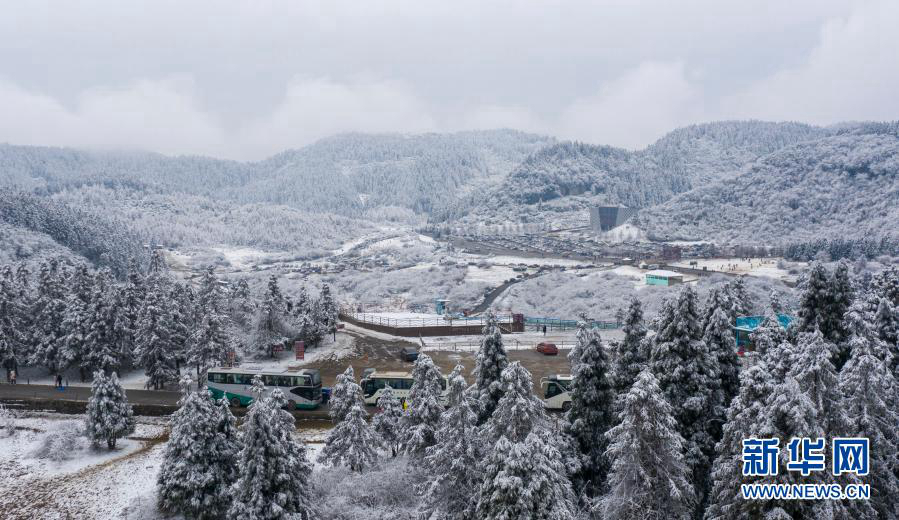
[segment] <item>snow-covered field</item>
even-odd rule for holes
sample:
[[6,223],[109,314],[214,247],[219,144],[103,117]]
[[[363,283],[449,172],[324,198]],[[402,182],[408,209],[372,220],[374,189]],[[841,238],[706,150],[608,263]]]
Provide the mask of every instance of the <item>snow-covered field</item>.
[[794,262],[786,262],[780,259],[772,258],[753,258],[749,259],[733,258],[718,258],[714,259],[687,259],[670,263],[674,266],[701,269],[729,273],[771,278],[779,280],[793,279],[789,272],[790,267],[797,268],[805,267],[806,263]]
[[[116,449],[93,448],[85,438],[76,435],[84,423],[81,416],[44,413],[20,412],[11,421],[15,428],[14,433],[0,423],[0,517],[5,520],[22,519],[61,520],[80,519],[103,520],[151,520],[168,518],[157,511],[156,477],[162,462],[168,427],[168,418],[137,417],[136,432],[125,439],[120,439]],[[322,446],[326,430],[316,426],[309,427],[299,423],[297,436],[306,443],[308,457],[313,463]],[[73,447],[67,450],[53,449],[53,440],[62,433],[73,440]],[[55,460],[45,453],[47,445],[51,446],[49,453],[63,452],[64,460]],[[316,463],[316,470],[323,469]]]

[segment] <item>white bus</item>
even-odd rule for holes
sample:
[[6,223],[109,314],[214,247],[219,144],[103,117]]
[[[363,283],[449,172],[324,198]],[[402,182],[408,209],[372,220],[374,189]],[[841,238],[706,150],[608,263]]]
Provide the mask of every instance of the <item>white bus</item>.
[[555,375],[541,379],[541,388],[543,395],[544,404],[547,409],[567,411],[571,405],[571,400],[570,388],[573,378],[569,375]]
[[252,381],[255,376],[260,375],[268,394],[276,388],[280,389],[287,400],[288,409],[316,409],[322,403],[322,384],[319,371],[315,369],[302,369],[291,367],[284,369],[263,370],[246,367],[221,367],[208,370],[207,375],[207,388],[215,399],[225,398],[234,406],[248,406],[253,399]]
[[[378,400],[383,392],[383,389],[388,385],[392,388],[395,396],[403,404],[408,397],[414,381],[411,373],[405,372],[379,372],[374,369],[369,368],[364,370],[360,384],[363,391],[364,400],[367,405],[376,405]],[[442,402],[446,406],[446,377],[441,377],[442,397]]]

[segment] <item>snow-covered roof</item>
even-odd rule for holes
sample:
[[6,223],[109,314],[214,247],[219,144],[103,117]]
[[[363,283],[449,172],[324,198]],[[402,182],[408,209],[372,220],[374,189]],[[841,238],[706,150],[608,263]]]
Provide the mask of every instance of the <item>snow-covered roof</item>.
[[653,276],[669,278],[676,277],[683,277],[684,275],[680,273],[668,270],[654,270],[644,273],[647,275],[653,275]]

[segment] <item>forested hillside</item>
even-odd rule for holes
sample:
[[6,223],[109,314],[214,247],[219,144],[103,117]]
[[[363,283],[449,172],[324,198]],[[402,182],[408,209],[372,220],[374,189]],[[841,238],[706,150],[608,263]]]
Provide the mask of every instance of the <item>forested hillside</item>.
[[747,243],[758,241],[769,243],[790,243],[826,237],[874,237],[895,234],[899,220],[899,131],[899,123],[866,125],[840,131],[835,135],[791,146],[759,159],[741,175],[702,187],[680,195],[661,205],[645,210],[637,217],[638,225],[653,238],[714,240],[719,243]]
[[761,156],[791,144],[826,136],[831,131],[798,123],[774,123],[754,121],[726,121],[692,126],[675,130],[644,150],[634,152],[603,146],[566,142],[545,148],[528,157],[509,176],[507,182],[472,203],[471,211],[461,205],[449,216],[457,218],[470,214],[464,221],[484,221],[488,222],[553,220],[562,217],[573,221],[586,219],[586,207],[597,204],[621,204],[632,207],[644,208],[663,202],[675,195],[715,180],[734,176],[747,164]]
[[118,274],[124,273],[131,259],[141,256],[142,238],[121,222],[98,212],[72,206],[14,190],[3,190],[0,194],[0,225],[4,225],[5,232],[0,233],[0,245],[12,259],[26,258],[44,249],[55,249],[47,243],[46,236],[63,248],[73,252],[100,266],[108,267]]

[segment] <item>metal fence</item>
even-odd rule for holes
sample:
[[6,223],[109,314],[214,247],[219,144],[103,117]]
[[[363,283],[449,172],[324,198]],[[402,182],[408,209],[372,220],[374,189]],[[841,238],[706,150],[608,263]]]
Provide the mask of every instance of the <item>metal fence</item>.
[[[427,351],[477,352],[480,347],[480,342],[427,342],[421,341],[421,351]],[[521,342],[516,339],[504,340],[504,346],[507,351],[512,351],[535,350],[539,342]],[[546,341],[555,345],[560,349],[570,349],[575,346],[575,342]]]
[[[476,317],[451,317],[447,316],[438,318],[390,318],[375,314],[351,312],[343,312],[341,313],[359,322],[396,328],[413,327],[442,326],[484,326],[486,323],[486,319],[480,316]],[[498,325],[508,325],[512,323],[512,317],[509,315],[496,315]]]
[[[541,331],[544,326],[550,331],[560,331],[575,330],[580,320],[569,320],[557,318],[539,317],[525,317],[525,323],[528,330]],[[591,328],[604,330],[608,330],[621,328],[622,324],[618,321],[592,320],[588,320],[587,324]]]

